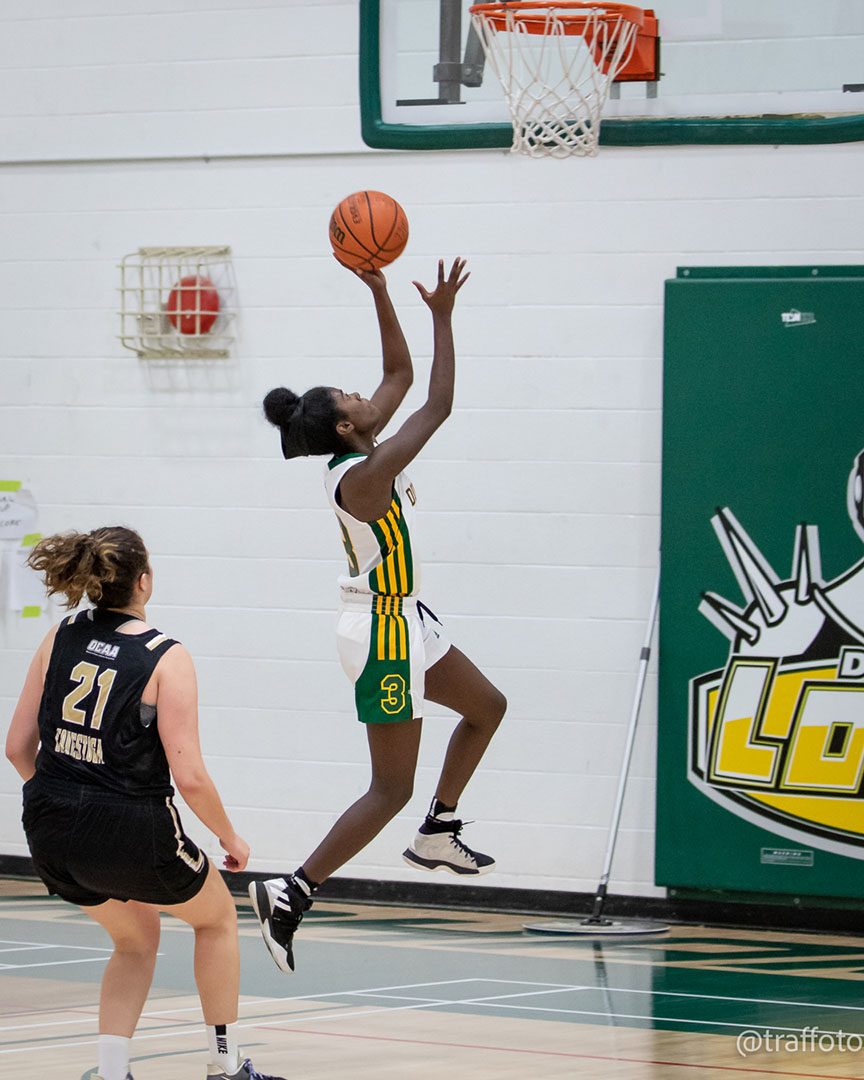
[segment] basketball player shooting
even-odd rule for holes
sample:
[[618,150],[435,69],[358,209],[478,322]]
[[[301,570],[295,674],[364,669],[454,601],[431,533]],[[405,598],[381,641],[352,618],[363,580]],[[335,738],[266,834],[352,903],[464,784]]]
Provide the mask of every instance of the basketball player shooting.
[[439,260],[436,286],[430,291],[417,281],[413,282],[432,315],[434,348],[427,399],[391,437],[379,443],[377,439],[405,397],[414,377],[410,353],[380,270],[352,270],[371,291],[380,328],[384,378],[370,399],[329,386],[314,387],[300,396],[285,388],[272,389],[264,400],[265,416],[280,432],[283,457],[328,455],[325,483],[329,503],[337,517],[349,568],[339,580],[341,596],[336,639],[342,667],[354,686],[357,717],[366,727],[372,770],[370,789],[342,814],[323,841],[292,875],[251,883],[250,896],[270,953],[282,971],[294,970],[293,936],[319,885],[367,845],[412,798],[425,699],[456,711],[461,717],[452,734],[430,810],[403,856],[411,867],[472,877],[494,869],[494,859],[469,848],[460,838],[463,823],[455,818],[457,805],[504,714],[507,703],[501,693],[449,639],[442,623],[420,599],[420,568],[413,524],[417,496],[405,470],[452,412],[455,369],[452,315],[456,297],[468,278],[463,259],[455,259],[448,275]]

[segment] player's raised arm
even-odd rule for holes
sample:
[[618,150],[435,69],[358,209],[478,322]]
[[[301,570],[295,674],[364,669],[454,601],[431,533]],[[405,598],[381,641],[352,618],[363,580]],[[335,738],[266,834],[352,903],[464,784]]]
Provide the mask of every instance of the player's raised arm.
[[408,465],[449,415],[452,408],[455,377],[455,353],[452,330],[452,313],[457,293],[471,274],[464,272],[465,260],[458,257],[445,277],[444,261],[439,259],[437,285],[431,292],[415,280],[415,286],[432,313],[434,346],[427,401],[410,416],[393,436],[372,449],[365,461],[353,468],[341,481],[341,495],[345,508],[359,520],[374,520],[381,516],[389,504],[393,479]]
[[381,339],[383,370],[382,381],[370,399],[379,412],[380,416],[375,432],[376,436],[385,427],[403,400],[413,381],[413,370],[410,352],[397,316],[388,292],[386,279],[380,269],[370,271],[355,269],[354,273],[370,288],[374,301]]

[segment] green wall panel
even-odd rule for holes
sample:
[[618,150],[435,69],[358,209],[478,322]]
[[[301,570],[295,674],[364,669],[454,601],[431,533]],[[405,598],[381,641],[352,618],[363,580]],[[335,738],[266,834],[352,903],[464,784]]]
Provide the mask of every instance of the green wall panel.
[[666,284],[657,837],[657,882],[686,888],[845,897],[864,894],[864,594],[864,524],[850,479],[862,465],[864,442],[864,267],[808,267],[683,268]]

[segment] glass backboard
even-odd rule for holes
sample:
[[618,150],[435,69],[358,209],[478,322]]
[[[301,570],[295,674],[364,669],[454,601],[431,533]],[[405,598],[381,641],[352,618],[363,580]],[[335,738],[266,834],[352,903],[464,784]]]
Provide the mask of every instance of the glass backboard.
[[[673,143],[824,142],[864,140],[864,0],[656,0],[650,5],[660,25],[660,78],[652,82],[621,82],[604,108],[601,143],[635,145]],[[512,128],[500,83],[485,65],[469,12],[472,0],[361,0],[361,102],[364,140],[371,146],[428,149],[511,145]]]

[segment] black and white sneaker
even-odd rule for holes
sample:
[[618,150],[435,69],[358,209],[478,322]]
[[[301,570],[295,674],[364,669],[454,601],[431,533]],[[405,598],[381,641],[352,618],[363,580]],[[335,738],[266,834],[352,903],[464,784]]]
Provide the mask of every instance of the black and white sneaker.
[[492,857],[472,850],[458,838],[464,823],[459,820],[427,819],[412,843],[403,853],[403,858],[410,866],[427,871],[444,870],[460,876],[474,876],[487,873],[495,869],[495,861]]
[[269,951],[280,970],[286,973],[294,971],[293,938],[306,910],[311,907],[312,901],[295,882],[292,877],[253,881],[249,886],[249,894],[252,905],[260,924],[262,935]]
[[269,1074],[262,1074],[255,1069],[248,1057],[242,1063],[236,1072],[229,1074],[217,1066],[208,1066],[207,1080],[285,1080],[285,1078],[273,1076]]

